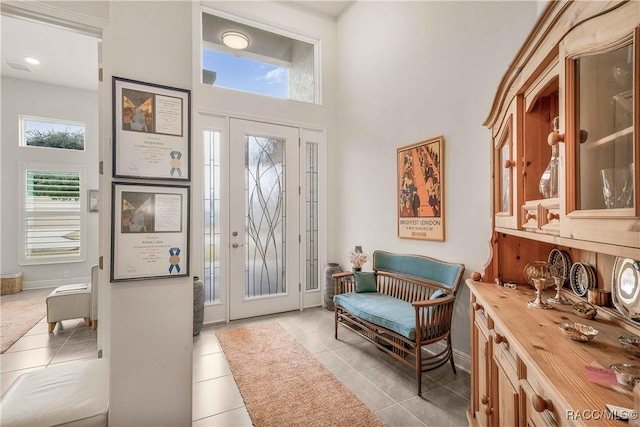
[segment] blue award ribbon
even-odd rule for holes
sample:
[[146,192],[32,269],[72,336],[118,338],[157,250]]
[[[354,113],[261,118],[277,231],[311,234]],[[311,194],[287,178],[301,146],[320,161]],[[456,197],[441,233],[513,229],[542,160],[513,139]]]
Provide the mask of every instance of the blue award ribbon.
[[180,259],[179,255],[180,253],[180,249],[178,248],[170,248],[169,251],[170,256],[171,254],[169,261],[170,262],[169,273],[173,273],[172,272],[175,267],[177,273],[181,272],[180,271],[180,267],[179,265]]
[[180,170],[182,153],[178,151],[171,151],[170,153],[171,161],[171,165],[172,167],[170,173],[173,176],[177,171],[178,176],[182,177],[181,176],[181,168]]

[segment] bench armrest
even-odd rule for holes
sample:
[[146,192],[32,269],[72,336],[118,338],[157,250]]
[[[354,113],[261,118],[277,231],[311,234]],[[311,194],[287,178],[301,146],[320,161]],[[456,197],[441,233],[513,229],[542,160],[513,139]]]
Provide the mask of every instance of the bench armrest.
[[415,308],[416,314],[416,331],[421,331],[418,338],[422,345],[434,342],[450,335],[455,299],[455,295],[447,295],[449,296],[430,300],[423,300],[412,303]]
[[450,295],[440,298],[433,299],[427,300],[422,300],[413,302],[412,305],[417,308],[431,307],[435,306],[444,305],[448,304],[451,301],[455,301],[455,295]]
[[355,291],[355,287],[354,276],[353,272],[347,272],[342,272],[333,274],[333,277],[335,285],[335,295],[342,294],[342,293],[351,292]]

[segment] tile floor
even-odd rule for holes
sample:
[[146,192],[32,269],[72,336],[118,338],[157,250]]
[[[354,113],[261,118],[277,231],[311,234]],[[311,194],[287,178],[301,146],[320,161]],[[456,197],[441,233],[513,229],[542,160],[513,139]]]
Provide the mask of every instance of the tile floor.
[[[264,322],[277,321],[314,355],[389,426],[467,426],[465,412],[470,406],[470,374],[459,370],[455,376],[448,364],[423,376],[423,398],[416,396],[413,370],[390,358],[353,333],[341,327],[338,341],[333,338],[333,313],[320,307],[299,312],[293,312],[232,322],[228,324],[205,325],[198,336],[194,337],[193,360],[193,427],[214,426],[250,426],[251,422],[215,334],[219,330]],[[48,334],[45,320],[39,323],[0,356],[2,393],[22,373],[60,363],[72,363],[77,360],[96,357],[97,333],[84,325],[82,319],[60,322],[52,334]]]

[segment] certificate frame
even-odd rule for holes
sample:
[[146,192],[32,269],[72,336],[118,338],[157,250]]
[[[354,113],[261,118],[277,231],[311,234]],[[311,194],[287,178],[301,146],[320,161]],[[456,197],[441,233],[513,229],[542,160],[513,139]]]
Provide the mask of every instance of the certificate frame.
[[113,131],[113,177],[149,179],[162,179],[174,181],[190,181],[191,169],[191,121],[190,90],[139,81],[113,76],[112,81]]
[[112,182],[112,203],[111,260],[110,281],[116,282],[189,276],[189,226],[190,186],[121,182]]
[[398,148],[396,161],[397,169],[397,185],[398,195],[396,206],[398,220],[397,231],[399,238],[437,241],[445,241],[445,209],[444,186],[445,182],[444,163],[444,136],[438,136],[410,145]]

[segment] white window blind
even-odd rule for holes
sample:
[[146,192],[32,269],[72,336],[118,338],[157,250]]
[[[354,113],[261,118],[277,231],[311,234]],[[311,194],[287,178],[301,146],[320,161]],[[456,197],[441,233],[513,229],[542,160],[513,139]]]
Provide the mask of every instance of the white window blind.
[[81,234],[83,217],[81,208],[82,182],[82,170],[65,170],[33,168],[26,166],[24,176],[24,260],[30,263],[37,262],[78,261],[83,255]]

